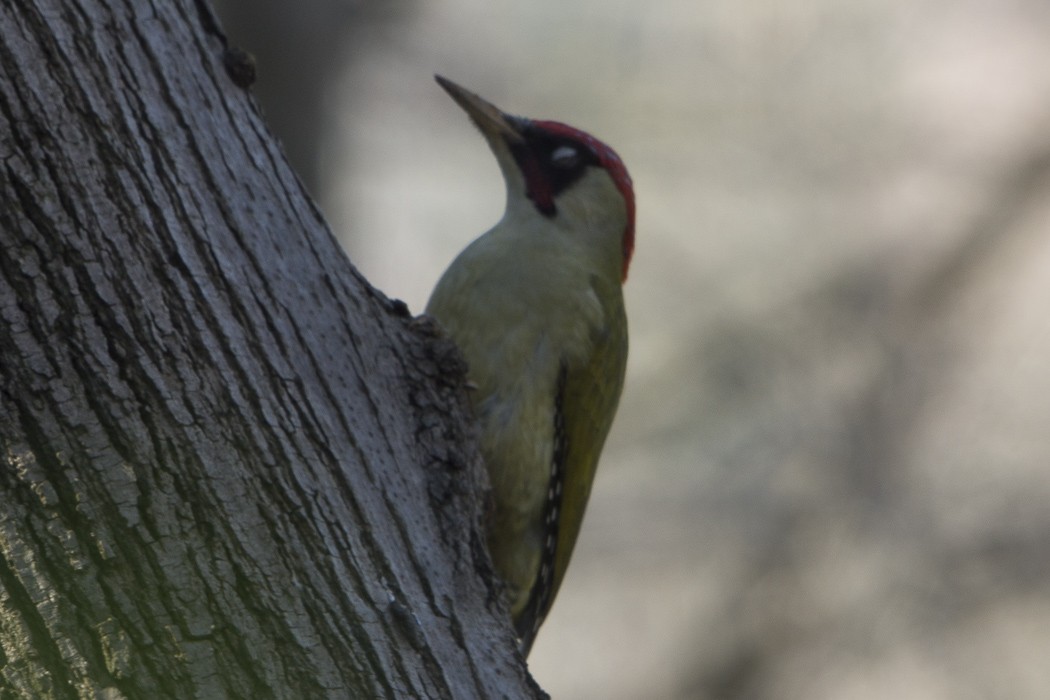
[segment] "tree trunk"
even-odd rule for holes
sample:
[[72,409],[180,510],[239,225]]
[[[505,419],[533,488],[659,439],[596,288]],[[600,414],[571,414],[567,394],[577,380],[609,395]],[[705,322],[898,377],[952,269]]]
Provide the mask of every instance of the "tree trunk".
[[0,698],[208,698],[541,697],[516,653],[479,532],[484,477],[470,432],[459,357],[449,342],[372,288],[353,270],[269,135],[204,0],[7,0],[0,7],[0,444]]

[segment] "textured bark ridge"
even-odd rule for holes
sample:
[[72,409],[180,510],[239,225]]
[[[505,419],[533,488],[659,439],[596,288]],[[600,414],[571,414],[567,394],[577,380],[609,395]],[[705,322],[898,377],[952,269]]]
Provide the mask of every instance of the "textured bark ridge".
[[457,355],[446,339],[374,290],[351,267],[271,139],[248,94],[224,68],[225,41],[203,2],[15,0],[0,7],[0,469],[0,695],[6,698],[205,698],[540,697],[516,654],[478,533],[485,482],[471,434]]

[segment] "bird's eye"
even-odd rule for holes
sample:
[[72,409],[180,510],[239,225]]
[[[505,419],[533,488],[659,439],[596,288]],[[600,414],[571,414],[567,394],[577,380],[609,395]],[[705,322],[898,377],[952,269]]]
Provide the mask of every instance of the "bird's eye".
[[551,163],[559,168],[570,169],[576,166],[580,160],[579,152],[571,146],[563,145],[556,148],[551,152],[550,159]]

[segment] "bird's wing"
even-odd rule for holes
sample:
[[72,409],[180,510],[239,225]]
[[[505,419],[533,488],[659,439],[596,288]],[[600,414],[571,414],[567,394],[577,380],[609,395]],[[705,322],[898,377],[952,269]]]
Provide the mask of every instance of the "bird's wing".
[[606,305],[606,323],[593,331],[593,350],[584,361],[566,361],[561,365],[555,412],[555,441],[552,459],[551,484],[545,516],[547,530],[541,566],[528,603],[516,623],[523,653],[527,654],[537,630],[548,612],[563,579],[581,526],[593,479],[603,445],[612,423],[623,385],[628,342],[626,317],[622,302]]

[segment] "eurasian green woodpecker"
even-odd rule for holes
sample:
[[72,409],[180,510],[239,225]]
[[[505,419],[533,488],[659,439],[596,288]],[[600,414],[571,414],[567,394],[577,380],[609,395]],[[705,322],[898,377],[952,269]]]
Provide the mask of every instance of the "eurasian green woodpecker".
[[623,384],[628,348],[627,325],[622,291],[633,249],[635,208],[631,180],[622,162],[612,149],[588,134],[562,123],[514,117],[439,75],[437,81],[467,113],[488,141],[506,181],[506,210],[500,222],[468,246],[448,267],[433,292],[425,312],[438,320],[465,356],[480,433],[480,445],[492,485],[493,509],[486,525],[491,558],[508,589],[510,610],[522,651],[526,656],[563,579],[581,525],[599,457],[615,413]]

